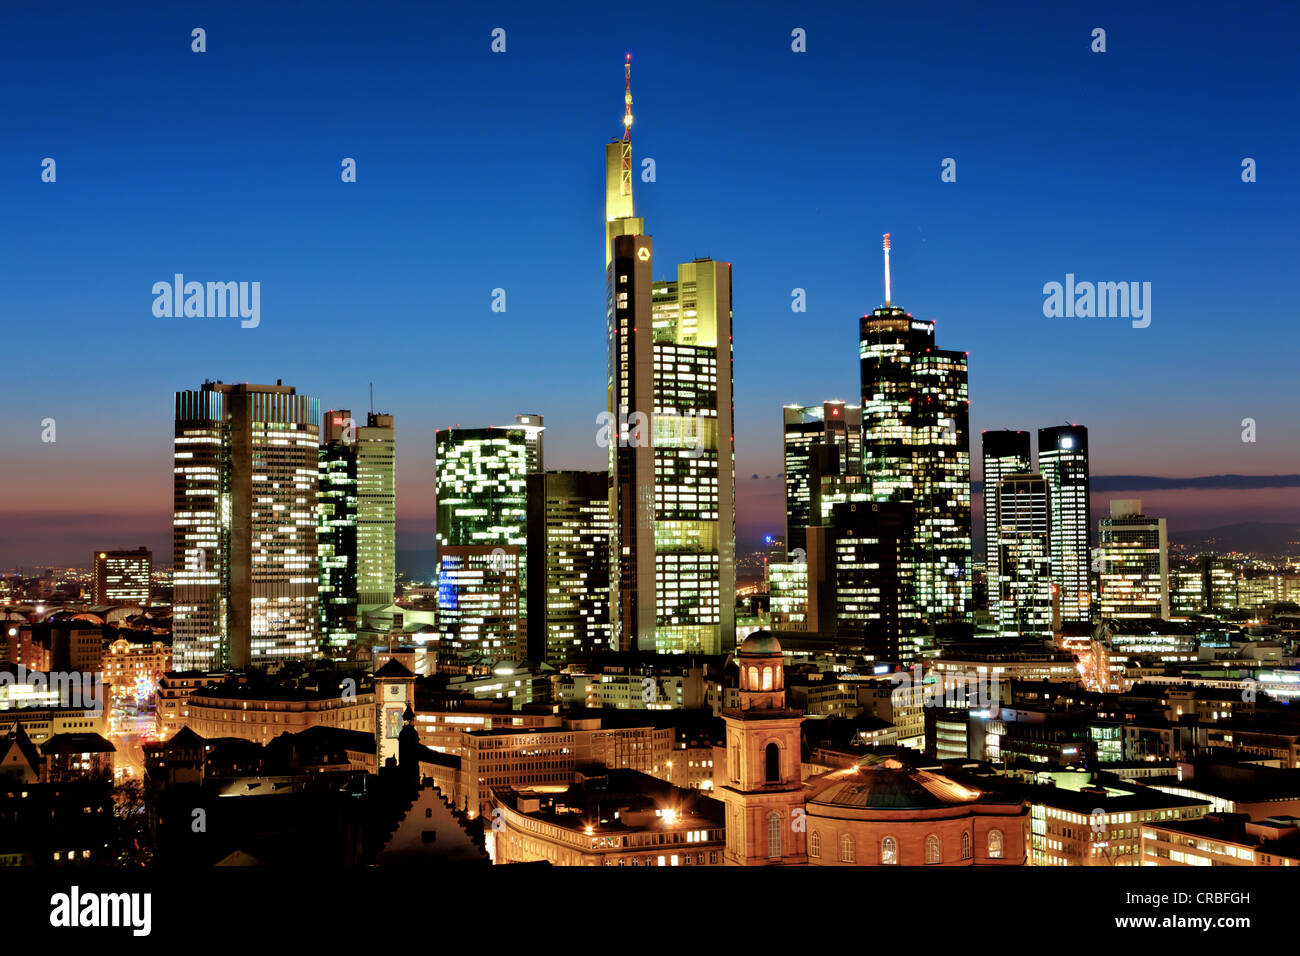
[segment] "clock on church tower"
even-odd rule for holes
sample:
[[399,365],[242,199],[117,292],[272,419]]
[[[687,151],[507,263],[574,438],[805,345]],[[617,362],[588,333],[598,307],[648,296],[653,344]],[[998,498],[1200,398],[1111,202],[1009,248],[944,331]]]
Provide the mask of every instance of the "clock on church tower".
[[413,695],[415,676],[411,671],[395,659],[389,659],[374,675],[375,705],[376,709],[374,724],[376,739],[376,773],[384,767],[388,758],[399,759],[399,739],[404,723],[403,716],[410,706],[413,710],[414,699]]

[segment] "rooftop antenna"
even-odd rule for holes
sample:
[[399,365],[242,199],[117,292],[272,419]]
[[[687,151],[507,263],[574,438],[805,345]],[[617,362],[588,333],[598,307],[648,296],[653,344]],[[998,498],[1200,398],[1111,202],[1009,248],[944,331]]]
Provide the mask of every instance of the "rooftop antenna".
[[623,146],[622,152],[620,194],[624,196],[630,196],[632,189],[631,151],[630,132],[633,121],[632,106],[632,95],[630,89],[630,70],[631,54],[627,53],[625,60],[625,115],[623,119],[624,131],[622,139]]
[[885,289],[885,307],[889,309],[891,302],[890,254],[890,234],[886,233],[883,237],[884,265]]

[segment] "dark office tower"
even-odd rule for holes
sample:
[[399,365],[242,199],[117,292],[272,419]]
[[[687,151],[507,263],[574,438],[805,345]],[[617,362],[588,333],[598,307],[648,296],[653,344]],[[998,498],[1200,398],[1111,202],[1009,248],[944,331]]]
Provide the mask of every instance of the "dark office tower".
[[998,567],[999,553],[997,541],[998,529],[998,511],[997,494],[1001,479],[1009,475],[1029,473],[1032,469],[1031,435],[1028,431],[1012,430],[987,430],[982,433],[982,447],[985,560],[989,609],[996,619],[998,615]]
[[319,565],[319,630],[323,654],[330,657],[342,657],[355,641],[358,622],[358,452],[356,424],[349,410],[331,410],[324,413],[321,432],[317,538]]
[[632,209],[629,80],[624,136],[606,147],[607,335],[608,348],[607,419],[599,437],[608,447],[611,526],[611,617],[618,648],[712,654],[725,653],[734,645],[735,535],[730,265],[703,258],[679,265],[675,280],[653,280],[653,245]]
[[609,534],[608,478],[605,472],[551,471],[528,475],[527,575],[531,585],[528,592],[528,659],[561,666],[574,656],[615,649],[611,643],[612,630],[609,612]]
[[813,492],[810,476],[811,460],[815,446],[832,446],[838,450],[838,460],[846,475],[859,473],[861,465],[861,409],[838,400],[831,400],[816,406],[785,405],[783,409],[784,427],[784,472],[786,499],[786,547],[792,555],[797,549],[806,549],[806,527],[820,522],[809,510]]
[[141,547],[133,551],[103,551],[94,553],[93,604],[100,606],[119,604],[149,606],[151,597],[152,552],[147,548]]
[[1053,581],[1057,589],[1062,623],[1090,622],[1091,618],[1090,547],[1090,488],[1087,429],[1083,426],[1067,425],[1038,429],[1038,469],[1047,482],[1051,533],[1050,545]]
[[913,506],[904,502],[847,502],[834,505],[829,530],[832,554],[837,644],[842,651],[859,651],[878,660],[894,661],[911,658],[910,638],[917,633],[920,618],[913,604],[914,549]]
[[990,579],[990,592],[998,594],[996,603],[999,632],[1002,637],[1050,637],[1053,632],[1053,612],[1051,564],[1049,553],[1050,526],[1047,485],[1041,475],[1013,473],[999,480],[994,521],[997,530],[998,576]]
[[886,235],[886,304],[860,319],[863,472],[872,500],[908,502],[914,506],[916,555],[915,603],[926,625],[967,622],[970,608],[972,531],[970,493],[969,410],[966,353],[936,347],[934,322],[918,320],[890,303],[888,241]]
[[317,649],[319,571],[317,562],[316,513],[319,478],[319,404],[316,398],[297,394],[293,387],[205,382],[200,390],[176,392],[174,474],[174,657],[176,670],[208,670],[272,665],[312,657]]
[[537,414],[519,414],[515,416],[515,425],[524,431],[527,451],[527,470],[529,474],[540,472],[544,470],[544,416]]
[[[511,426],[470,429],[454,428],[436,431],[436,494],[439,622],[444,641],[469,656],[523,656],[525,650],[523,613],[526,607],[526,581],[527,443],[524,429]],[[481,610],[475,607],[506,587],[515,593],[503,605]]]

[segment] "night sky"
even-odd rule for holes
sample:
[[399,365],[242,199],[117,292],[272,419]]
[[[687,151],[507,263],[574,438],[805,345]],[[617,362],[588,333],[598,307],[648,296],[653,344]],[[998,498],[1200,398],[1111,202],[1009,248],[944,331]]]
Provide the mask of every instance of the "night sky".
[[[509,423],[517,411],[544,413],[549,468],[604,468],[595,416],[605,408],[603,144],[621,132],[624,53],[633,53],[634,167],[653,157],[657,181],[634,184],[662,277],[696,255],[733,263],[737,483],[740,550],[781,527],[781,404],[859,397],[856,317],[882,303],[880,234],[893,234],[893,303],[936,322],[940,347],[969,350],[973,457],[981,428],[1087,424],[1096,475],[1190,476],[1300,474],[1296,387],[1297,101],[1294,60],[1300,17],[1294,4],[1006,4],[944,4],[746,5],[727,12],[696,4],[346,4],[316,0],[264,10],[255,4],[5,5],[0,16],[0,308],[4,329],[0,405],[0,564],[88,563],[92,548],[149,545],[170,561],[172,394],[207,379],[293,384],[328,406],[364,411],[374,381],[376,406],[397,416],[399,549],[432,548],[434,428]],[[1300,520],[1297,485],[1265,491],[1165,490],[1140,494],[1176,531],[1244,520]],[[180,272],[189,280],[261,282],[261,321],[154,317],[152,284]],[[1043,283],[1080,280],[1152,283],[1152,322],[1043,317]],[[192,28],[207,30],[207,53],[191,53]],[[340,182],[343,158],[356,158],[358,182]],[[1242,158],[1257,160],[1258,182],[1242,183]],[[941,161],[956,159],[957,182],[940,182]],[[57,182],[41,182],[43,158],[57,160]],[[791,52],[792,29],[806,30],[807,53]],[[791,312],[792,289],[806,289],[807,312]],[[1093,28],[1105,28],[1107,52],[1091,53]],[[490,311],[494,288],[506,289],[507,312]],[[506,53],[490,52],[495,27],[506,29]],[[1245,417],[1257,420],[1257,442],[1240,440]],[[40,440],[46,418],[56,420],[56,442]]]

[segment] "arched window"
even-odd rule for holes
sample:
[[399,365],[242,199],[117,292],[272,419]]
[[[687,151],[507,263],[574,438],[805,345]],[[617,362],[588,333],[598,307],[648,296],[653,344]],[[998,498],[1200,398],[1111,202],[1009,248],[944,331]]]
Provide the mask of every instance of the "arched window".
[[766,745],[765,752],[765,778],[767,783],[779,783],[781,779],[779,746],[773,742]]
[[773,812],[768,815],[767,822],[768,826],[767,841],[767,856],[772,859],[782,858],[782,828],[781,813]]
[[925,846],[925,860],[926,864],[937,864],[941,862],[940,845],[940,841],[938,835],[931,834],[926,837]]
[[971,837],[969,831],[963,831],[961,841],[962,859],[966,860],[971,858]]
[[840,839],[840,862],[845,863],[856,863],[856,858],[855,844],[852,836],[848,834],[843,834]]
[[1002,858],[1003,854],[1003,833],[999,830],[995,829],[988,832],[988,858]]
[[895,838],[891,836],[886,836],[881,840],[880,855],[880,861],[881,865],[897,865],[898,861],[897,850],[897,842]]
[[771,666],[764,666],[762,673],[762,691],[769,691],[773,689],[773,683],[772,670]]
[[814,830],[811,834],[809,840],[809,853],[810,857],[819,859],[821,856],[821,838],[820,831]]
[[757,690],[759,685],[758,667],[751,665],[748,669],[748,690]]

